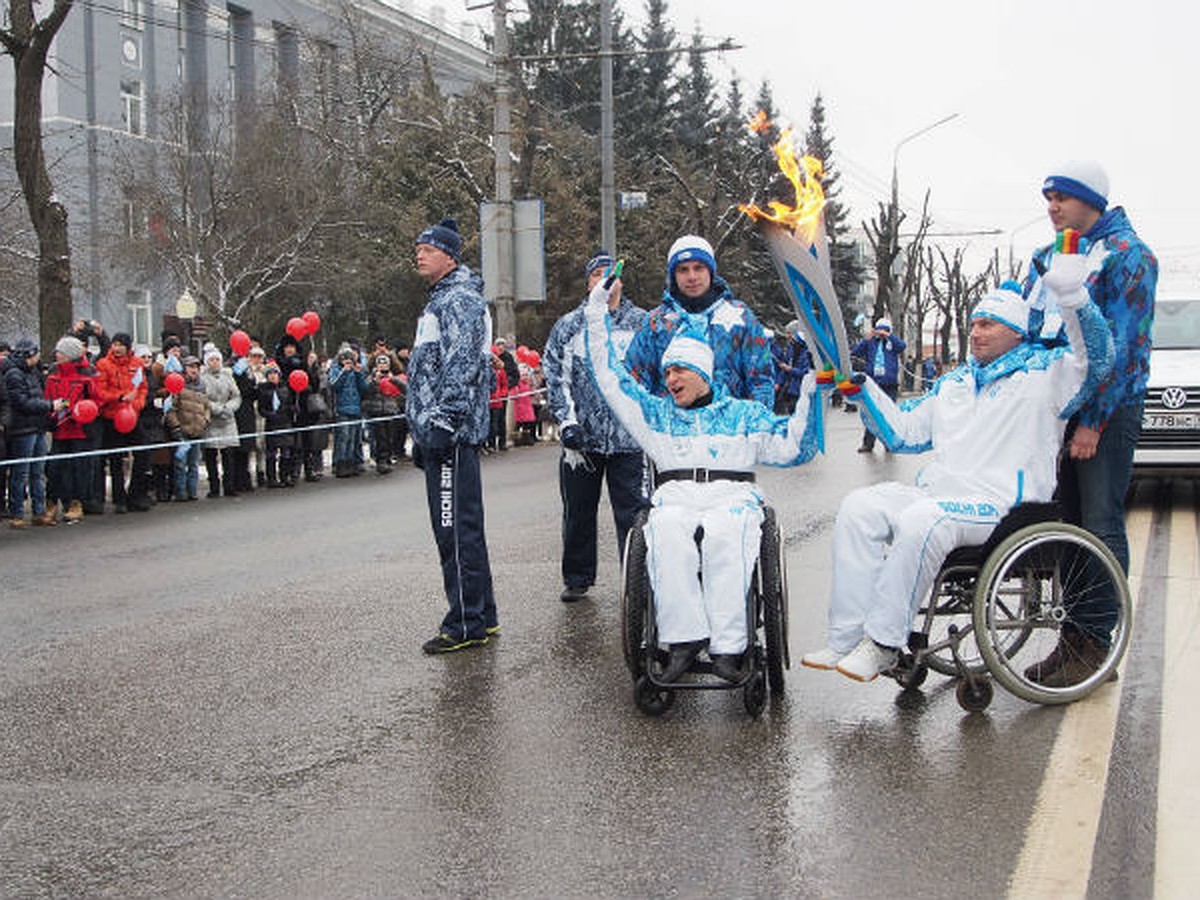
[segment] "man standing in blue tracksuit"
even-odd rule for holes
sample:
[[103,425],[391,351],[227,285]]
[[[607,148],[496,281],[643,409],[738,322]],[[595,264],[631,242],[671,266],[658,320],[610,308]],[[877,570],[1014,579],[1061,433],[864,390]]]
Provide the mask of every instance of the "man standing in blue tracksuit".
[[[899,394],[899,372],[901,355],[906,348],[906,342],[892,334],[892,324],[890,319],[883,317],[876,321],[871,335],[859,341],[851,350],[851,356],[863,360],[864,370],[889,398],[896,402]],[[877,436],[868,428],[864,428],[863,437],[858,452],[863,453],[872,452]]]
[[[613,415],[590,373],[585,340],[585,302],[559,319],[550,332],[543,356],[550,411],[559,425],[563,453],[558,470],[563,510],[562,602],[584,600],[597,574],[597,515],[602,481],[606,480],[617,534],[618,552],[623,552],[626,536],[639,510],[645,505],[643,455],[640,446]],[[608,298],[613,339],[622,355],[648,314],[622,296],[618,281]],[[589,293],[615,261],[607,250],[598,250],[584,268]]]
[[487,437],[489,416],[491,322],[480,279],[461,263],[461,240],[455,220],[447,218],[421,232],[415,242],[416,269],[428,284],[428,301],[418,323],[410,360],[406,413],[414,443],[414,463],[424,469],[431,522],[439,552],[449,609],[437,633],[421,646],[426,654],[441,654],[486,644],[499,630],[485,534],[479,452]]

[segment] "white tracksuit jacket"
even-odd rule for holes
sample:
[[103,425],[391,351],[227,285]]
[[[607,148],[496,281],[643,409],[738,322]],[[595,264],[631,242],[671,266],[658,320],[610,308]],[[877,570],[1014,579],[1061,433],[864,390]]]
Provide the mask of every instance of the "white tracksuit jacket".
[[884,483],[852,491],[841,504],[835,525],[828,647],[845,654],[865,635],[888,647],[905,646],[913,619],[947,555],[957,546],[984,543],[996,523],[1016,504],[1051,500],[1056,484],[1056,463],[1067,419],[1088,397],[1110,369],[1113,352],[1111,336],[1100,311],[1083,292],[1059,300],[1071,347],[1046,348],[1027,341],[984,367],[970,361],[940,378],[924,396],[897,405],[868,379],[857,399],[864,422],[893,452],[931,452],[931,461],[919,472],[914,486]]
[[[763,500],[754,483],[720,480],[708,482],[670,481],[655,490],[645,536],[660,641],[671,643],[709,639],[709,653],[741,653],[746,647],[748,633],[744,602],[758,556]],[[823,447],[822,403],[815,401],[815,379],[809,374],[792,417],[777,416],[757,401],[731,398],[718,381],[712,402],[700,408],[681,408],[669,397],[653,396],[632,377],[612,342],[604,289],[598,284],[586,306],[588,359],[601,392],[615,415],[661,471],[696,468],[748,472],[758,463],[788,467],[808,461]],[[699,526],[704,530],[700,548],[693,538]]]

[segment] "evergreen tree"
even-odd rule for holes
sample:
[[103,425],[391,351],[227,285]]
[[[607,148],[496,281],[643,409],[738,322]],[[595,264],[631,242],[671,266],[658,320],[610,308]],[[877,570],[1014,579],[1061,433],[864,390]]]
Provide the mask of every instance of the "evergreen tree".
[[705,157],[715,136],[718,120],[714,102],[714,82],[708,70],[705,55],[699,50],[703,45],[703,36],[698,28],[693,34],[687,58],[687,69],[679,82],[676,115],[678,122],[676,134],[679,143],[684,152],[695,158]]
[[805,136],[806,153],[822,162],[823,173],[819,180],[825,195],[824,220],[828,241],[832,280],[846,323],[852,322],[858,311],[853,304],[865,276],[865,267],[859,258],[853,243],[845,238],[850,229],[847,221],[849,212],[837,198],[841,189],[837,183],[840,176],[833,161],[833,139],[825,131],[825,110],[822,96],[818,92],[811,107],[809,126]]
[[673,75],[676,58],[672,53],[664,52],[674,46],[676,35],[668,23],[666,0],[647,0],[647,20],[637,44],[642,53],[630,68],[628,81],[632,89],[625,94],[625,104],[622,110],[620,142],[623,151],[633,160],[640,162],[652,159],[672,137],[675,130],[676,89],[677,82]]

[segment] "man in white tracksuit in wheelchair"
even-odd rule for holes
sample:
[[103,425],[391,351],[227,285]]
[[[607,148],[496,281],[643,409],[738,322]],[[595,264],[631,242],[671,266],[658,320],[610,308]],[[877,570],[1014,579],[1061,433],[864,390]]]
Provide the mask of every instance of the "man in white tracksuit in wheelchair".
[[1056,484],[1056,462],[1068,417],[1092,393],[1111,367],[1113,348],[1110,331],[1084,286],[1090,268],[1085,255],[1056,254],[1044,282],[1058,296],[1070,347],[1047,348],[1027,340],[1028,306],[1016,288],[1006,285],[984,297],[971,315],[970,360],[938,380],[924,396],[897,405],[870,381],[860,386],[844,382],[838,389],[858,402],[864,422],[894,452],[931,452],[932,458],[911,486],[889,481],[853,491],[842,502],[834,525],[832,586],[826,647],[802,657],[804,666],[837,671],[857,681],[869,681],[896,664],[899,648],[906,645],[917,609],[930,590],[943,561],[955,547],[983,543],[1001,518],[1016,504],[1051,500]]
[[614,414],[657,466],[658,472],[645,532],[648,570],[654,597],[659,639],[671,646],[663,681],[674,681],[687,670],[706,645],[715,675],[730,681],[738,680],[748,635],[745,600],[758,559],[763,500],[754,482],[753,468],[757,462],[787,467],[809,461],[823,446],[822,408],[812,374],[805,379],[793,416],[778,416],[758,401],[733,398],[713,375],[713,356],[702,317],[679,328],[663,354],[661,365],[670,397],[653,396],[633,378],[611,341],[606,286],[602,280],[593,290],[585,308],[589,361],[601,392]]

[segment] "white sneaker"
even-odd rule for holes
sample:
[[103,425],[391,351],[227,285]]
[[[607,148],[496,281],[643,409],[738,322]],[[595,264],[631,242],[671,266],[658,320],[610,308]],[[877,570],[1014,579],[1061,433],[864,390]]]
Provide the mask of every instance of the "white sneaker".
[[822,670],[834,670],[841,659],[846,655],[828,646],[806,654],[801,658],[801,664],[806,667]]
[[851,653],[845,656],[836,663],[836,671],[859,682],[868,682],[873,680],[881,673],[895,666],[898,658],[898,649],[880,647],[870,637],[864,637]]

